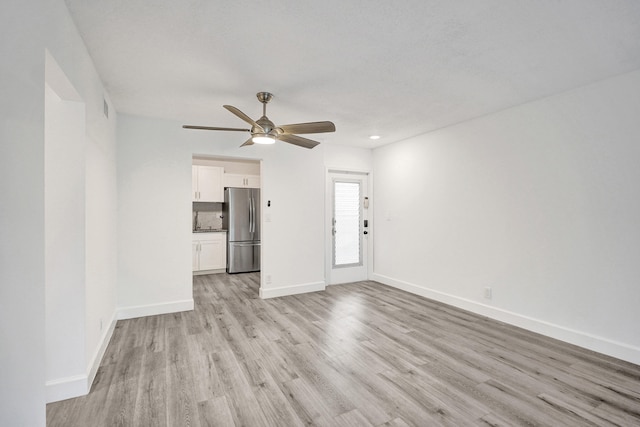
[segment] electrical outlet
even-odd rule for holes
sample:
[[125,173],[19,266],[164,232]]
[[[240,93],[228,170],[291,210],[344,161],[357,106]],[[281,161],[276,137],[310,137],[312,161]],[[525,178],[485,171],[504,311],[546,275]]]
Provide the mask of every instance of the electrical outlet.
[[265,274],[265,278],[266,284],[270,284],[271,282],[271,275],[267,274],[266,276]]
[[490,287],[485,287],[484,290],[484,298],[489,300],[492,299],[492,288]]
[[100,330],[102,333],[103,329],[103,320],[104,319],[100,318],[100,323],[99,321],[100,325]]

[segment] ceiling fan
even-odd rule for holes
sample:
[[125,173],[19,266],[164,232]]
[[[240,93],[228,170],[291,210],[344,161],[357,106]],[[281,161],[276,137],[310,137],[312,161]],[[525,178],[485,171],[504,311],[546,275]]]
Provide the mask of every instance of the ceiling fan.
[[274,96],[268,92],[259,92],[256,96],[263,105],[263,114],[261,118],[255,121],[241,111],[237,108],[230,105],[224,105],[223,107],[244,121],[252,125],[250,129],[238,128],[216,127],[188,125],[183,125],[183,128],[190,129],[232,131],[236,131],[251,132],[251,137],[241,145],[241,147],[256,144],[273,144],[277,140],[283,141],[291,144],[310,149],[315,147],[320,142],[294,135],[297,134],[309,134],[331,132],[335,132],[335,126],[331,121],[326,121],[292,124],[277,126],[266,117],[266,105]]

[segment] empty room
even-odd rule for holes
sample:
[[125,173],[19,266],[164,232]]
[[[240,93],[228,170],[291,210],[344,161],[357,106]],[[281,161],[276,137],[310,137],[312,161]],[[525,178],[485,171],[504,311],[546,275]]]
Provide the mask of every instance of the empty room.
[[0,5],[2,111],[0,165],[0,426],[529,426],[640,426],[640,16],[640,4],[634,0],[452,1],[353,1],[295,2],[7,0]]

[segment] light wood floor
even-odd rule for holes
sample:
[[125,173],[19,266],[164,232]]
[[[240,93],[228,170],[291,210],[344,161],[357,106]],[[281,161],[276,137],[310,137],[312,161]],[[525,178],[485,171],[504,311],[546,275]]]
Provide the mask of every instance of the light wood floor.
[[479,426],[531,426],[640,425],[640,367],[578,348],[372,282],[364,282],[330,287],[324,292],[264,300],[258,299],[258,274],[218,275],[194,277],[195,311],[119,321],[89,396],[47,405],[48,426],[325,426]]

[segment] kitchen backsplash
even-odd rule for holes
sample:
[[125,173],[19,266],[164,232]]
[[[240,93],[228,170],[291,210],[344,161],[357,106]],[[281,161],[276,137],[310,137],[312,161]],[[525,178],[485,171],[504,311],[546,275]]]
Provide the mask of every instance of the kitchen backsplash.
[[222,228],[222,203],[207,203],[195,202],[193,204],[192,225],[192,229],[195,229],[196,223],[196,212],[199,229],[218,229]]

